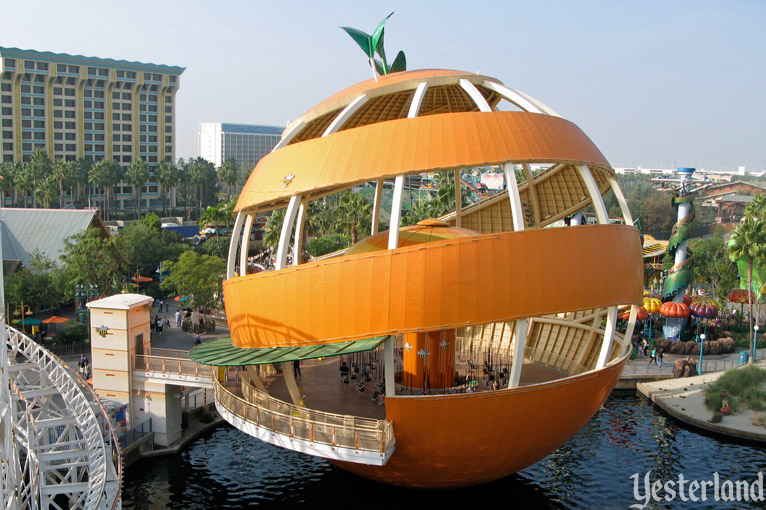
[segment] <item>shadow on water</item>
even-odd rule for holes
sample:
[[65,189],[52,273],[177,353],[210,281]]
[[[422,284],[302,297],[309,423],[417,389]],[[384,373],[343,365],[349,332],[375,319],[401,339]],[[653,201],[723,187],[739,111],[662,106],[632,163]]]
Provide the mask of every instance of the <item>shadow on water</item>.
[[[542,461],[515,475],[484,485],[461,489],[434,491],[410,490],[387,486],[354,476],[322,460],[270,446],[225,425],[201,438],[180,455],[141,461],[127,469],[123,500],[124,509],[193,509],[295,506],[359,506],[366,509],[393,508],[468,508],[473,506],[569,509],[604,508],[627,508],[634,503],[632,475],[636,473],[642,478],[650,470],[652,479],[676,479],[681,472],[687,479],[710,480],[717,471],[722,479],[754,479],[758,472],[766,470],[766,448],[726,442],[685,429],[653,408],[649,402],[633,393],[615,393],[578,435]],[[719,508],[721,504],[673,501],[668,508]],[[729,502],[725,508],[753,508],[753,502]],[[651,503],[647,508],[665,508]]]

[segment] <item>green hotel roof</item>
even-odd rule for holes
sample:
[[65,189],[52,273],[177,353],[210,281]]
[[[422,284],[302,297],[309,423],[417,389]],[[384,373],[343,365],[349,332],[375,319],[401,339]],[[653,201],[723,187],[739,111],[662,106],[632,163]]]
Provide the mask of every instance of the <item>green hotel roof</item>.
[[232,345],[231,338],[222,338],[210,341],[195,347],[190,351],[189,355],[192,360],[203,365],[223,366],[252,365],[285,362],[297,360],[322,358],[372,350],[378,346],[384,341],[386,337],[378,337],[368,339],[329,344],[314,345],[298,347],[253,349],[239,348]]
[[105,58],[91,57],[61,53],[43,52],[32,50],[27,50],[11,47],[0,47],[0,57],[7,58],[18,58],[57,63],[97,66],[125,70],[160,72],[175,75],[180,75],[185,69],[184,67],[155,64]]

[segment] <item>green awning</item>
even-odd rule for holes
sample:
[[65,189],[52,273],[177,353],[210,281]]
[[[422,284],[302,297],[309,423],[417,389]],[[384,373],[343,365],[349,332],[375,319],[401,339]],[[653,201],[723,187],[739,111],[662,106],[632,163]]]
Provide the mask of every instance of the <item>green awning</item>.
[[231,338],[222,338],[210,341],[195,347],[189,352],[190,358],[195,362],[206,365],[219,366],[251,365],[286,362],[297,360],[336,356],[347,354],[372,350],[380,345],[387,337],[377,337],[368,339],[338,343],[295,347],[253,349],[233,347]]

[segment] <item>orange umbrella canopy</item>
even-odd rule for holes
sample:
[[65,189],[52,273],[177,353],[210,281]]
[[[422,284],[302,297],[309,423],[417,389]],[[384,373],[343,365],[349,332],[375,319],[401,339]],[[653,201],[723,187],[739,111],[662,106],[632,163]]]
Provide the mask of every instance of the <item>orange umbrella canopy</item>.
[[71,319],[54,315],[54,316],[47,319],[41,321],[44,323],[49,324],[58,324],[67,322]]
[[[452,227],[446,222],[435,219],[425,219],[414,225],[399,228],[398,248],[436,241],[481,235],[480,233],[472,230],[456,227]],[[357,254],[388,249],[389,231],[384,231],[361,240],[349,249],[346,254]]]

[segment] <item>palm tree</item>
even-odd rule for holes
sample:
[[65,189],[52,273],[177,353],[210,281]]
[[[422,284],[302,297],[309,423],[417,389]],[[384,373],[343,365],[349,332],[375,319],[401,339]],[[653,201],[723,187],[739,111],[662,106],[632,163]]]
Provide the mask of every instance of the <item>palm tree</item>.
[[65,183],[70,182],[73,172],[73,168],[76,163],[71,161],[66,161],[62,158],[54,161],[53,165],[52,174],[57,182],[58,186],[59,207],[63,208],[64,193],[63,190]]
[[221,251],[219,225],[224,225],[227,227],[230,225],[233,218],[233,206],[229,205],[234,203],[232,202],[225,204],[219,204],[215,206],[209,207],[203,211],[197,222],[198,225],[210,225],[212,224],[216,231],[215,232],[219,256],[224,257]]
[[[8,192],[14,193],[15,189],[16,179],[21,167],[20,163],[14,162],[7,162],[0,165],[0,176],[2,176],[2,180],[0,182],[0,191],[2,194],[2,202],[0,202],[0,206],[5,207],[6,197]],[[16,201],[12,198],[12,204]]]
[[238,181],[238,168],[235,160],[230,158],[225,161],[218,170],[218,181],[227,184],[227,194],[230,198],[232,193],[231,190],[232,186]]
[[59,182],[55,175],[52,174],[40,180],[34,192],[34,196],[37,202],[41,203],[45,208],[49,208],[54,200],[58,197],[59,187]]
[[[748,268],[748,289],[750,293],[749,305],[750,323],[750,353],[753,349],[753,299],[752,276],[754,263],[763,261],[766,256],[766,221],[756,219],[750,216],[746,216],[744,223],[741,223],[731,234],[728,247],[729,257],[733,262],[743,258],[747,258]],[[750,361],[752,364],[753,360],[751,357]]]
[[337,212],[341,218],[345,218],[345,222],[341,220],[346,234],[350,234],[351,242],[352,246],[359,241],[359,230],[360,228],[369,230],[372,214],[371,215],[372,204],[363,197],[362,193],[354,193],[348,190],[340,194],[340,201]]
[[155,172],[155,180],[160,184],[163,201],[163,216],[168,216],[167,199],[167,194],[170,189],[177,185],[180,179],[180,174],[178,169],[171,161],[163,161],[158,166]]
[[271,212],[264,227],[263,244],[264,246],[272,248],[278,245],[282,227],[284,221],[286,210],[284,209],[279,209]]
[[50,159],[46,150],[38,147],[33,153],[25,169],[28,174],[28,178],[32,188],[33,207],[36,207],[36,191],[39,184],[51,174],[52,167]]
[[96,185],[102,186],[104,194],[104,219],[109,220],[109,208],[110,189],[122,179],[122,171],[120,166],[113,160],[107,159],[97,162],[91,169],[89,175],[89,182]]
[[141,159],[135,159],[129,165],[125,173],[125,178],[127,183],[133,186],[136,208],[136,219],[140,219],[141,213],[142,188],[149,179],[149,172],[147,164]]
[[83,192],[88,198],[87,204],[90,205],[89,196],[90,198],[89,174],[93,164],[93,160],[89,157],[78,159],[72,170],[72,184],[75,189],[76,200],[79,201]]

